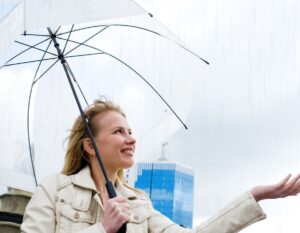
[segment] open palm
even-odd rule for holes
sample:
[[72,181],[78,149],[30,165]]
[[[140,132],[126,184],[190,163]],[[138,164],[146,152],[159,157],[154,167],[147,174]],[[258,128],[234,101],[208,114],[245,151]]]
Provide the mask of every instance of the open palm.
[[265,199],[270,199],[283,198],[289,196],[296,196],[300,191],[300,174],[296,175],[295,177],[291,179],[292,175],[288,174],[283,180],[278,183],[271,185],[257,186],[253,188],[252,188],[251,192],[254,198],[258,201]]

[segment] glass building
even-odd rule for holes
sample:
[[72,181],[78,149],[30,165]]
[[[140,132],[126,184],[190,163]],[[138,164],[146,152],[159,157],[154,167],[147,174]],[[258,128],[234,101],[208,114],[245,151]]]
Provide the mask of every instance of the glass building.
[[193,224],[193,202],[194,180],[194,172],[192,169],[177,163],[166,161],[156,161],[158,162],[146,163],[137,163],[137,178],[135,183],[135,187],[142,190],[147,193],[151,200],[155,209],[159,211],[163,214],[168,217],[176,223],[185,227],[191,228]]

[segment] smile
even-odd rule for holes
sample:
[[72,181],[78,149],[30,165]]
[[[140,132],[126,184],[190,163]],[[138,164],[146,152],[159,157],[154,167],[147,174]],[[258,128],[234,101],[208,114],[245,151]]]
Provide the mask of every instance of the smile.
[[134,150],[132,149],[125,149],[121,150],[122,153],[129,154],[133,154],[134,152]]

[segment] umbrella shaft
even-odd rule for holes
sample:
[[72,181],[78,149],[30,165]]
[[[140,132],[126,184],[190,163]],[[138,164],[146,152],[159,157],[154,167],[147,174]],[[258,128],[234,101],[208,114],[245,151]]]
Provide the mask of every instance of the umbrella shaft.
[[58,57],[63,67],[68,80],[70,86],[74,97],[75,99],[82,118],[83,119],[86,130],[96,154],[97,159],[105,179],[106,183],[107,192],[108,192],[110,198],[112,198],[116,197],[116,193],[114,188],[112,184],[108,178],[107,174],[101,159],[99,151],[95,142],[94,137],[91,131],[89,124],[88,118],[86,117],[82,108],[75,89],[70,76],[66,63],[66,61],[62,52],[56,39],[56,35],[52,33],[51,29],[49,27],[48,29],[49,33],[56,49],[57,49]]
[[[73,94],[80,112],[81,116],[83,120],[89,137],[91,141],[96,154],[97,159],[105,179],[106,183],[106,187],[109,197],[112,198],[116,197],[117,195],[115,191],[114,187],[110,180],[108,178],[105,169],[101,160],[100,154],[96,144],[90,128],[88,120],[83,111],[79,100],[75,89],[70,76],[63,53],[62,53],[56,40],[56,36],[52,33],[50,28],[48,28],[48,30],[54,43],[55,48],[56,48],[58,53],[58,57],[64,69],[71,88]],[[127,229],[127,226],[125,222],[118,231],[117,233],[126,233]]]

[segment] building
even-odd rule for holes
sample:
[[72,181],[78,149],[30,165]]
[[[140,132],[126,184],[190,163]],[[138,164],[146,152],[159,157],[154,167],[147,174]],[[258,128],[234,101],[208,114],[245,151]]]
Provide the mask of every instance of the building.
[[31,193],[24,191],[16,189],[10,188],[8,188],[8,191],[1,195],[0,196],[0,232],[11,233],[20,233],[20,226],[22,222],[26,206],[30,199],[32,195]]
[[164,157],[160,161],[145,163],[137,163],[137,178],[135,183],[135,187],[142,190],[147,193],[151,200],[155,209],[159,211],[163,214],[168,217],[176,223],[185,227],[191,228],[193,224],[193,206],[194,176],[194,172],[192,169],[180,164],[174,162],[166,161]]

